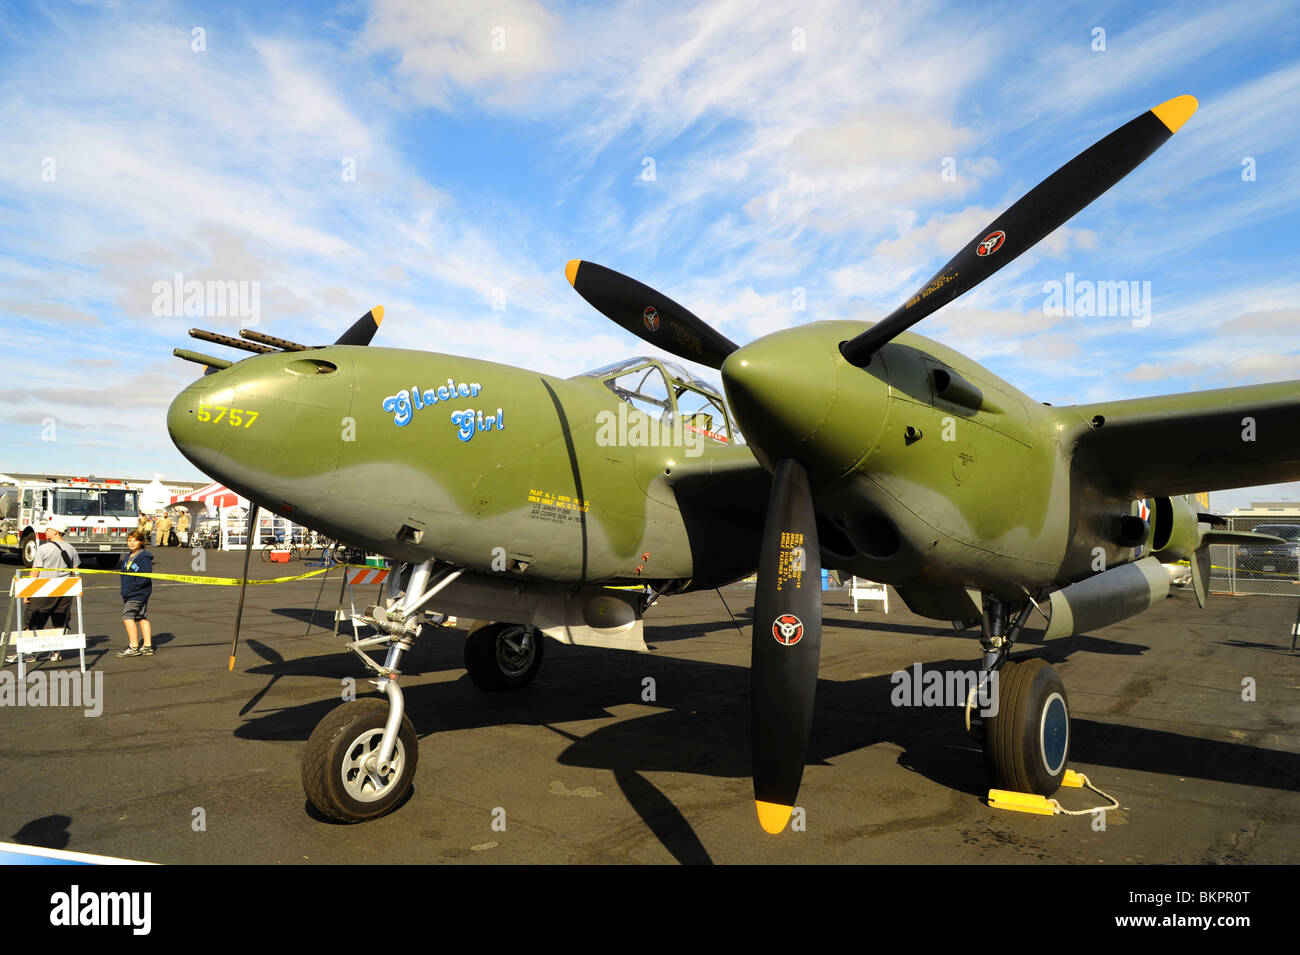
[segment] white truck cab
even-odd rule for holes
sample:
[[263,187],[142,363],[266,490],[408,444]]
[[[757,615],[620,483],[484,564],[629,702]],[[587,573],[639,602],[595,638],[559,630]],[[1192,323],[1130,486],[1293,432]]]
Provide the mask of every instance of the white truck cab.
[[0,485],[0,553],[18,553],[25,567],[32,566],[37,546],[44,539],[43,526],[51,519],[61,520],[69,527],[63,541],[75,549],[86,564],[92,556],[103,567],[114,566],[122,554],[128,553],[126,537],[138,524],[139,492],[120,481],[74,478],[63,480],[50,479]]

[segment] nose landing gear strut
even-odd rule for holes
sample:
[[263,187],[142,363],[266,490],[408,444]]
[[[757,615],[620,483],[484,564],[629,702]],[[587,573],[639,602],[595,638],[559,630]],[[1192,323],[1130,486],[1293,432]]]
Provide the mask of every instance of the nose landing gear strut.
[[[401,574],[391,574],[385,605],[369,607],[353,622],[375,628],[379,635],[350,642],[348,646],[377,678],[370,682],[387,697],[387,701],[371,698],[348,701],[328,713],[309,737],[302,765],[302,783],[308,799],[323,815],[341,822],[357,822],[380,817],[399,803],[410,791],[418,758],[418,743],[413,725],[404,712],[404,698],[398,682],[401,655],[412,648],[422,629],[419,619],[423,606],[464,571],[448,568],[431,584],[435,562],[429,560],[412,568],[406,591],[400,591]],[[364,651],[381,647],[388,649],[382,666]]]

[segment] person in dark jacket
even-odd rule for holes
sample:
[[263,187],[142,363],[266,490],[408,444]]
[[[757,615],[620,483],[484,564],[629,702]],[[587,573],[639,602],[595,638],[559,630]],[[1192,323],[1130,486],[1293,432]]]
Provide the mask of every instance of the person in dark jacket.
[[[152,578],[125,576],[121,576],[121,595],[124,603],[123,618],[129,645],[127,649],[118,653],[118,657],[132,657],[153,654],[150,623],[147,617],[147,606],[152,590]],[[119,563],[118,570],[130,573],[150,573],[153,568],[153,555],[145,550],[146,534],[137,529],[129,535],[127,541],[129,552]],[[139,644],[142,636],[143,644]]]

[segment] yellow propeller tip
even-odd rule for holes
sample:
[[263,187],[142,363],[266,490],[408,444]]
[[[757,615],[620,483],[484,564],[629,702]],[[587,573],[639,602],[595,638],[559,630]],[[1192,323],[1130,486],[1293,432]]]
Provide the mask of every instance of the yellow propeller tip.
[[235,667],[236,658],[233,654],[229,658],[228,670],[232,673]]
[[574,285],[577,273],[581,260],[574,259],[567,262],[565,269],[566,277],[570,284]]
[[783,831],[791,816],[793,807],[789,806],[756,800],[756,807],[760,823],[765,832],[772,834],[778,834]]
[[1197,109],[1199,105],[1197,99],[1190,95],[1183,95],[1173,98],[1155,107],[1151,110],[1172,133],[1176,133],[1192,115]]
[[384,307],[381,305],[376,305],[371,311],[377,327],[381,324],[384,317]]

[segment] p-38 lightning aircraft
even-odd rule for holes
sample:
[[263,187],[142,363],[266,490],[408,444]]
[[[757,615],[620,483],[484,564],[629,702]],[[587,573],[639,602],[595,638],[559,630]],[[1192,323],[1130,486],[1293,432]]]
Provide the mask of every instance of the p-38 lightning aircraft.
[[[277,513],[400,562],[382,601],[363,615],[379,635],[350,645],[354,650],[387,647],[382,666],[363,654],[386,698],[347,702],[325,717],[310,738],[303,764],[304,789],[320,812],[346,822],[374,818],[394,806],[411,786],[418,752],[398,681],[400,661],[431,611],[476,620],[464,648],[469,675],[485,689],[525,686],[538,671],[545,634],[564,642],[642,649],[642,617],[654,597],[713,587],[759,573],[753,618],[751,719],[754,790],[761,826],[773,833],[785,827],[801,781],[813,712],[821,632],[819,565],[893,585],[913,613],[979,629],[983,672],[999,671],[998,711],[980,727],[987,763],[1000,788],[1051,795],[1064,777],[1069,755],[1069,700],[1058,674],[1042,660],[1008,656],[1034,608],[1050,608],[1048,638],[1086,632],[1137,614],[1167,595],[1170,578],[1160,564],[1190,558],[1197,599],[1205,604],[1209,542],[1235,540],[1183,494],[1300,479],[1300,383],[1288,382],[1068,407],[1041,405],[964,356],[907,329],[1022,254],[1126,175],[1178,130],[1197,108],[1195,98],[1180,95],[1138,116],[1058,169],[982,230],[907,301],[880,322],[823,321],[786,329],[739,347],[673,300],[621,274],[586,261],[570,261],[565,275],[581,297],[622,327],[674,355],[720,370],[726,397],[669,362],[637,358],[568,379],[453,355],[369,347],[383,310],[369,312],[332,345],[309,347],[245,329],[237,339],[194,330],[192,335],[257,353],[237,362],[176,350],[208,369],[171,404],[167,423],[175,444],[200,470]],[[1246,417],[1253,419],[1255,440],[1242,440]]]

